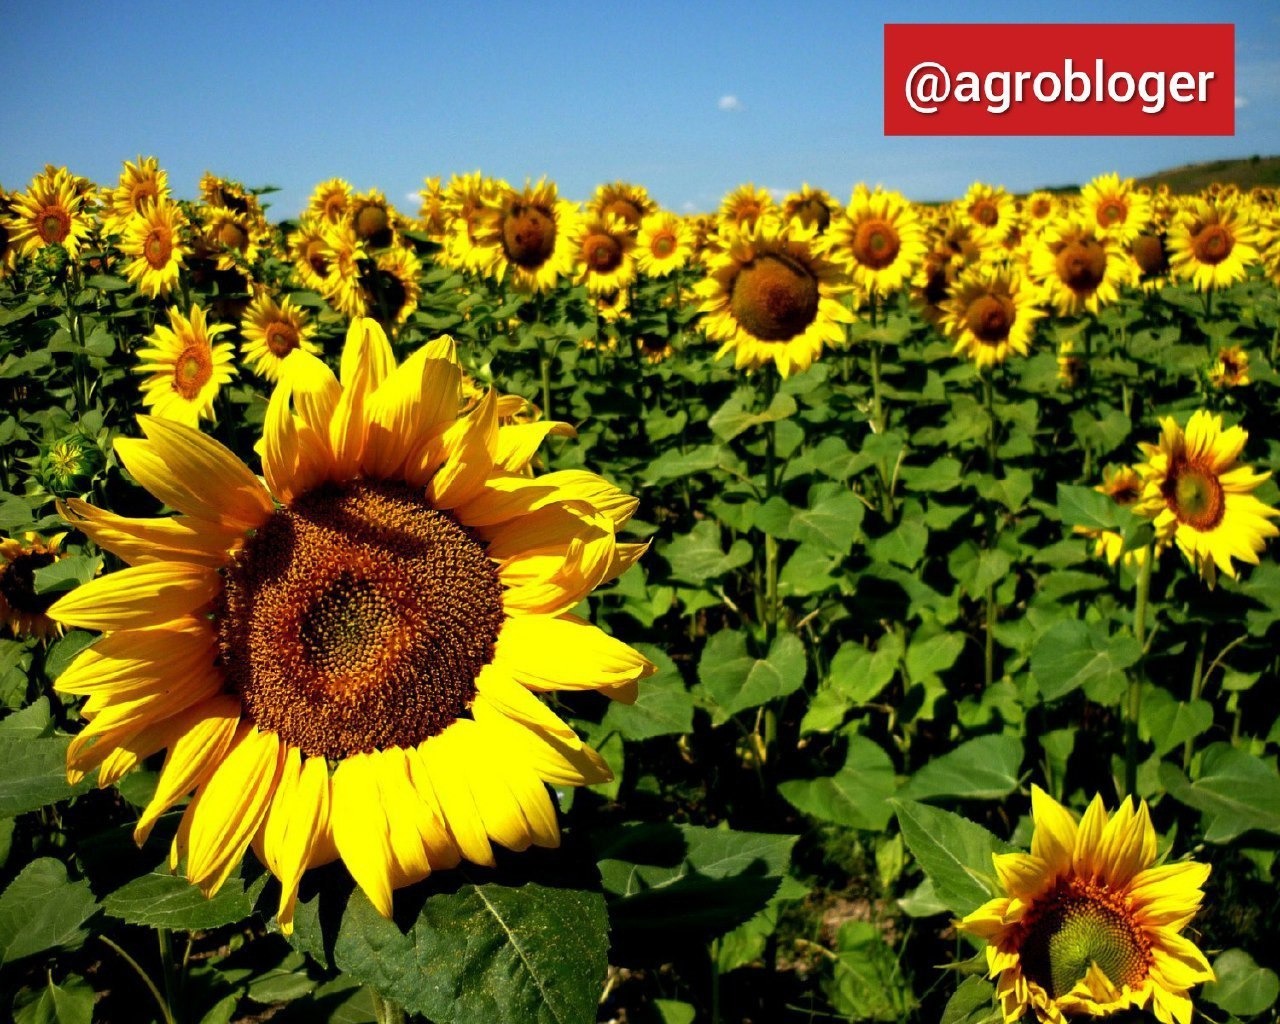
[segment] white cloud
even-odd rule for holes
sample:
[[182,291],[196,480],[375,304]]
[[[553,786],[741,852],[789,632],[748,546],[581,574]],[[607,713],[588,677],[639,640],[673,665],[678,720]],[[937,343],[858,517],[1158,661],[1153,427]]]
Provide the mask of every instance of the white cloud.
[[720,97],[718,101],[718,108],[723,111],[741,111],[742,105],[737,95],[727,94]]
[[419,192],[408,192],[404,194],[407,201],[415,206],[421,204],[422,198]]
[[1247,98],[1236,94],[1234,101],[1234,107],[1238,110],[1245,108],[1248,104]]

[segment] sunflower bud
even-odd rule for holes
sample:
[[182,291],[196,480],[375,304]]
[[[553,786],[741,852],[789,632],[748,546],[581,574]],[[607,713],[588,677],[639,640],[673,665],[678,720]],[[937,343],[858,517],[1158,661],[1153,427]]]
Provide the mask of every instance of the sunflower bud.
[[60,497],[80,494],[88,490],[93,477],[104,465],[103,453],[92,440],[78,430],[41,446],[38,471],[41,482],[48,491]]

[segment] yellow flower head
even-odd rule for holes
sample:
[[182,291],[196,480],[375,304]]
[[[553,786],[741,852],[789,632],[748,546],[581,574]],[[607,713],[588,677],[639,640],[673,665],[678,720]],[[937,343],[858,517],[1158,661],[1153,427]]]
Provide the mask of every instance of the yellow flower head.
[[340,178],[332,178],[317,185],[309,198],[307,210],[303,216],[309,216],[326,223],[336,224],[342,221],[349,213],[352,203],[352,189],[348,182]]
[[317,356],[320,350],[312,339],[315,329],[304,310],[286,296],[277,302],[266,290],[251,302],[244,315],[241,326],[242,342],[241,355],[255,373],[273,382],[278,380],[283,363],[292,353],[301,349]]
[[594,215],[589,214],[578,219],[573,240],[577,272],[575,280],[592,293],[610,292],[625,288],[635,280],[636,264],[633,254],[636,244],[636,236],[626,220],[614,214]]
[[507,280],[516,291],[538,293],[552,290],[560,279],[573,273],[575,255],[574,236],[578,213],[576,205],[559,198],[554,184],[541,179],[536,185],[527,184],[521,192],[505,186],[496,202],[483,208],[473,232],[476,246],[482,251],[475,261],[497,281]]
[[951,297],[942,304],[942,327],[955,343],[955,353],[966,355],[980,370],[1002,362],[1012,354],[1027,355],[1034,330],[1034,322],[1046,314],[1035,307],[1035,289],[1029,287],[1021,276],[1011,271],[976,266],[961,274],[957,280]]
[[0,541],[0,623],[4,623],[16,638],[32,636],[43,639],[61,632],[61,628],[46,613],[59,595],[55,593],[36,593],[34,573],[67,556],[60,549],[65,532],[46,538],[37,533],[28,532],[21,538],[5,538]]
[[1136,268],[1124,250],[1076,214],[1060,219],[1044,231],[1031,256],[1030,273],[1045,287],[1046,299],[1060,315],[1067,316],[1086,311],[1096,313],[1100,306],[1118,300],[1120,287],[1132,283],[1136,276]]
[[600,185],[588,206],[588,213],[603,217],[613,216],[621,218],[625,223],[629,232],[633,234],[639,229],[644,219],[657,211],[657,204],[649,195],[645,187],[621,181]]
[[826,234],[831,257],[843,265],[855,283],[864,293],[887,296],[902,288],[923,260],[926,250],[923,225],[907,200],[899,193],[880,189],[870,190],[862,183],[856,186],[848,206],[832,225]]
[[1247,205],[1230,198],[1192,200],[1175,218],[1168,232],[1169,261],[1173,276],[1192,281],[1197,291],[1226,287],[1245,278],[1248,268],[1260,260],[1258,230],[1249,215]]
[[9,244],[15,247],[20,255],[27,256],[50,245],[61,244],[72,259],[76,258],[80,249],[88,240],[91,224],[86,212],[86,196],[78,186],[78,179],[65,168],[49,167],[33,179],[28,190],[12,197],[10,201],[11,212],[7,222]]
[[684,266],[692,256],[693,246],[692,235],[687,222],[676,214],[665,212],[648,215],[642,223],[636,242],[636,262],[642,272],[652,277],[663,277]]
[[143,213],[148,204],[168,202],[171,198],[167,175],[154,157],[139,157],[136,163],[125,161],[118,186],[106,193],[106,208],[103,212],[103,224],[106,231],[112,234],[123,234],[132,218]]
[[1099,175],[1080,190],[1080,206],[1087,219],[1093,223],[1099,236],[1113,239],[1122,245],[1127,245],[1146,229],[1153,215],[1150,200],[1137,191],[1132,178],[1121,181],[1117,173]]
[[120,250],[129,260],[125,267],[126,277],[144,294],[154,297],[169,295],[177,285],[184,260],[190,251],[182,236],[188,227],[188,220],[177,205],[167,200],[146,202],[142,211],[126,219]]
[[141,384],[144,405],[160,417],[174,420],[194,428],[201,419],[214,419],[213,402],[220,387],[234,376],[233,347],[229,342],[214,343],[215,337],[231,328],[226,324],[207,325],[205,310],[194,304],[186,317],[174,306],[168,312],[170,327],[157,325],[137,354],[140,360],[135,372],[150,375]]
[[1208,375],[1211,384],[1220,389],[1224,389],[1248,385],[1251,381],[1249,374],[1249,359],[1247,351],[1241,347],[1232,345],[1220,348],[1216,354]]

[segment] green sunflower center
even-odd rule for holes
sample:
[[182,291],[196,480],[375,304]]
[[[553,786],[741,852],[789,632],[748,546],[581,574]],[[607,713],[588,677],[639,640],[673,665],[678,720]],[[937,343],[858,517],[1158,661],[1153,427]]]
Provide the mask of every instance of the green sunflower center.
[[42,240],[47,244],[54,244],[63,242],[70,233],[71,220],[69,212],[59,205],[45,207],[38,212],[36,219],[37,230]]
[[34,587],[34,572],[54,563],[55,557],[51,552],[31,551],[21,553],[0,569],[0,597],[15,611],[21,614],[34,615],[43,614],[61,594],[55,592],[36,594]]
[[997,344],[1006,340],[1015,321],[1016,310],[1013,304],[1005,295],[985,294],[971,302],[965,314],[965,324],[974,337],[986,344]]
[[1107,258],[1105,248],[1094,239],[1088,238],[1068,243],[1057,253],[1056,266],[1058,277],[1073,291],[1079,294],[1089,294],[1096,290],[1105,278]]
[[1019,952],[1024,974],[1056,999],[1069,993],[1095,963],[1115,986],[1137,986],[1147,974],[1150,962],[1150,942],[1130,915],[1123,901],[1104,889],[1082,878],[1065,879],[1032,909]]
[[891,224],[879,219],[871,219],[859,224],[852,243],[852,252],[858,263],[874,270],[879,270],[889,266],[895,261],[900,249],[900,240],[897,232]]
[[1191,249],[1198,262],[1215,266],[1229,257],[1234,247],[1234,239],[1230,231],[1221,224],[1208,224],[1192,236]]
[[1165,273],[1168,269],[1167,258],[1162,240],[1158,235],[1150,234],[1145,234],[1139,236],[1134,242],[1131,250],[1134,258],[1144,276],[1155,276]]
[[730,307],[737,322],[756,338],[766,341],[784,341],[801,334],[816,319],[819,303],[818,281],[812,271],[803,263],[781,253],[770,253],[759,256],[741,268],[732,281]]
[[358,481],[311,491],[275,513],[231,561],[216,618],[226,673],[251,719],[311,756],[342,758],[358,752],[419,744],[463,715],[476,695],[476,676],[489,661],[504,618],[501,583],[483,545],[447,513],[429,507],[419,490],[401,484]]
[[582,247],[584,261],[592,271],[603,274],[611,272],[623,261],[623,246],[611,235],[604,233],[591,233],[585,240]]
[[1220,524],[1225,513],[1225,498],[1221,483],[1216,475],[1206,467],[1176,459],[1171,464],[1162,491],[1167,505],[1180,521],[1199,531],[1211,531]]
[[542,266],[553,253],[556,239],[556,223],[549,213],[538,207],[518,205],[508,213],[503,222],[502,233],[504,249],[508,259],[522,268],[534,270]]

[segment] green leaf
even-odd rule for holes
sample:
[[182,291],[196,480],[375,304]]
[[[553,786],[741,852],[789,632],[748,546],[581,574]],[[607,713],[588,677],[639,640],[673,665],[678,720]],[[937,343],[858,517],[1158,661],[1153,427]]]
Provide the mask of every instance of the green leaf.
[[915,1000],[900,969],[897,956],[873,922],[853,920],[842,924],[837,936],[836,953],[832,978],[822,986],[837,1011],[849,1020],[900,1021],[907,1018]]
[[991,898],[998,888],[992,860],[992,854],[1011,852],[1013,848],[977,824],[948,811],[909,801],[893,800],[893,804],[903,836],[912,854],[933,885],[935,898],[960,917],[966,915]]
[[905,661],[907,675],[911,681],[919,681],[938,674],[950,668],[955,662],[964,648],[965,639],[960,633],[948,632],[922,638],[913,635],[906,652]]
[[775,639],[765,659],[755,658],[748,653],[746,638],[738,631],[722,630],[707,642],[698,664],[699,693],[707,703],[714,726],[724,723],[736,713],[793,693],[803,685],[807,667],[807,658],[803,643],[793,634],[784,634]]
[[707,421],[712,432],[723,441],[728,441],[754,426],[785,419],[795,414],[797,407],[795,399],[789,394],[779,393],[774,396],[767,410],[757,413],[749,410],[755,401],[754,388],[739,388],[731,396]]
[[15,1003],[14,1024],[91,1024],[95,997],[93,988],[77,975],[68,975],[59,986],[49,976],[45,987],[30,995],[29,1000],[19,997],[19,1001]]
[[634,647],[657,666],[657,672],[643,681],[634,703],[629,705],[613,701],[606,712],[602,724],[607,728],[616,729],[626,740],[642,740],[658,736],[690,733],[693,728],[693,698],[686,688],[682,674],[668,656],[659,648],[650,644],[637,643]]
[[1134,514],[1120,505],[1108,495],[1098,492],[1094,488],[1076,485],[1058,484],[1057,493],[1057,506],[1059,515],[1065,525],[1117,531],[1123,534],[1135,518]]
[[720,972],[724,974],[760,960],[765,953],[769,937],[776,932],[784,904],[803,899],[810,891],[809,886],[785,874],[781,879],[778,890],[763,908],[748,920],[718,939],[717,962]]
[[98,638],[97,634],[81,630],[70,630],[51,645],[46,655],[44,666],[45,674],[51,681],[56,680],[75,658],[80,653]]
[[855,541],[861,535],[861,525],[867,509],[851,491],[834,484],[824,484],[814,488],[811,508],[796,510],[790,522],[790,539],[813,545],[832,554],[844,555],[850,552]]
[[70,740],[68,736],[50,735],[52,727],[46,698],[41,698],[38,702],[0,722],[0,764],[4,764],[4,771],[0,773],[0,818],[15,816],[67,798],[87,788],[89,784],[87,779],[72,787],[66,779],[66,751]]
[[[467,881],[454,890],[429,894],[412,920],[396,921],[382,918],[359,889],[352,893],[342,913],[332,948],[334,966],[351,977],[369,985],[410,1012],[421,1014],[440,1024],[592,1024],[606,973],[608,943],[604,900],[601,894],[528,882],[515,886]],[[297,936],[316,926],[315,900],[300,909]]]
[[29,863],[0,896],[0,965],[11,963],[22,958],[51,949],[73,949],[82,944],[88,933],[82,926],[96,911],[97,904],[87,881],[69,882],[65,866],[54,858],[39,858]]
[[1209,702],[1198,699],[1192,702],[1178,701],[1166,690],[1158,686],[1146,686],[1140,716],[1140,732],[1143,739],[1154,744],[1154,754],[1160,756],[1207,731],[1213,724],[1213,707]]
[[1205,750],[1199,777],[1193,783],[1171,763],[1160,763],[1159,776],[1162,785],[1175,799],[1202,812],[1205,841],[1224,844],[1253,829],[1280,834],[1280,778],[1274,765],[1224,743],[1214,743]]
[[1008,575],[1012,565],[1012,560],[1008,553],[1000,549],[980,549],[970,541],[956,548],[948,560],[949,570],[966,594],[974,598],[983,598],[988,586],[995,586]]
[[243,920],[251,914],[256,897],[265,885],[266,878],[263,874],[247,893],[243,881],[233,876],[212,899],[206,899],[200,890],[184,878],[159,870],[134,879],[108,895],[102,903],[105,913],[134,925],[192,931],[214,928]]
[[873,559],[895,563],[907,568],[914,568],[924,556],[928,544],[929,534],[928,528],[918,519],[904,519],[888,533],[868,542],[867,549]]
[[874,652],[853,641],[843,643],[831,661],[828,685],[834,687],[851,706],[865,704],[875,699],[892,680],[903,658],[904,643],[900,633],[892,632],[881,636]]
[[661,552],[671,565],[672,577],[700,586],[750,562],[752,558],[751,546],[744,540],[735,540],[727,553],[723,550],[719,524],[709,520],[702,520],[687,534],[674,538]]
[[844,765],[835,775],[807,780],[790,780],[779,783],[778,792],[800,811],[820,820],[866,830],[882,831],[894,812],[888,801],[897,787],[892,761],[879,745],[867,737],[854,736],[850,738]]
[[1205,985],[1201,991],[1202,998],[1223,1010],[1242,1018],[1252,1017],[1268,1010],[1280,996],[1280,978],[1270,969],[1259,966],[1250,954],[1243,949],[1233,948],[1222,952],[1212,963],[1216,980]]
[[995,1004],[995,987],[985,979],[978,977],[968,977],[955,991],[944,1009],[939,1024],[1001,1024],[1004,1015]]
[[1024,753],[1021,740],[1005,734],[979,737],[964,743],[947,754],[929,761],[916,772],[902,789],[902,798],[921,800],[944,796],[972,799],[998,799],[1011,793],[1017,786]]
[[1123,695],[1127,682],[1125,671],[1139,660],[1141,649],[1135,637],[1123,634],[1109,636],[1100,625],[1071,619],[1057,622],[1048,628],[1036,644],[1031,655],[1031,672],[1046,702],[1058,700],[1082,686],[1090,688],[1090,698],[1103,703],[1111,703]]
[[101,556],[71,555],[42,568],[36,569],[34,573],[33,588],[37,594],[48,594],[68,591],[92,580],[102,565]]

